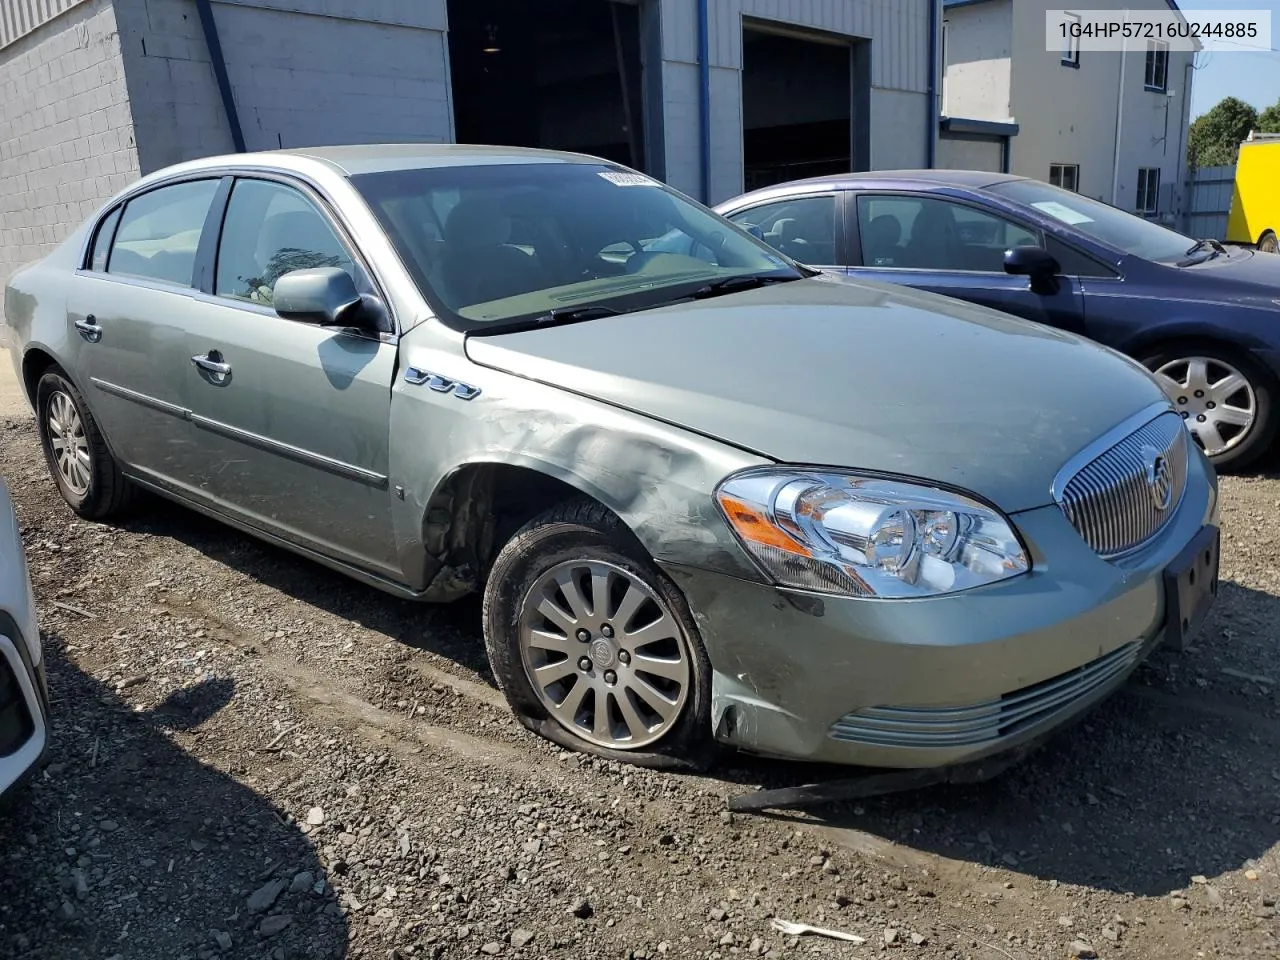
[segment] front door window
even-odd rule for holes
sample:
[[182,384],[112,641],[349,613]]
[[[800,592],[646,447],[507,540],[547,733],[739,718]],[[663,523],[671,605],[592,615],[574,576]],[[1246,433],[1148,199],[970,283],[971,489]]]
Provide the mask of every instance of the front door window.
[[765,241],[780,252],[798,262],[816,266],[837,266],[836,241],[836,201],[833,195],[805,197],[797,197],[759,205],[731,214],[728,219],[745,228],[753,226],[760,230]]
[[863,266],[879,268],[1003,273],[1005,251],[1015,246],[1040,245],[1038,233],[998,216],[965,204],[928,197],[904,196],[861,196],[856,200]]

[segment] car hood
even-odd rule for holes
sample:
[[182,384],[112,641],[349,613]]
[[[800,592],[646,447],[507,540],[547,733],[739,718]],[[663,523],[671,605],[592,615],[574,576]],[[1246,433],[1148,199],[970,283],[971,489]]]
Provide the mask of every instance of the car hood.
[[1275,307],[1280,296],[1280,256],[1245,250],[1234,250],[1227,256],[1219,256],[1179,270],[1182,276],[1189,279],[1220,281],[1220,286],[1210,289],[1210,298],[1227,301],[1263,299],[1267,307]]
[[918,477],[972,491],[1011,513],[1052,503],[1051,483],[1063,462],[1106,431],[1164,395],[1135,362],[1075,336],[965,303],[888,284],[818,277],[731,295],[545,329],[468,337],[467,353],[474,362],[585,395],[692,430],[778,461],[864,469]]

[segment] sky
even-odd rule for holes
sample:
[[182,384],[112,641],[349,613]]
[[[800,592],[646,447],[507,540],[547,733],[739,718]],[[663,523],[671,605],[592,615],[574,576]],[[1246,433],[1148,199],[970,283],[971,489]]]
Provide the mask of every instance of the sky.
[[1260,110],[1280,101],[1280,0],[1178,0],[1179,6],[1186,11],[1201,9],[1233,10],[1270,9],[1272,22],[1271,52],[1220,52],[1202,53],[1197,56],[1192,89],[1191,114],[1192,119],[1204,113],[1225,97],[1232,96],[1251,104]]

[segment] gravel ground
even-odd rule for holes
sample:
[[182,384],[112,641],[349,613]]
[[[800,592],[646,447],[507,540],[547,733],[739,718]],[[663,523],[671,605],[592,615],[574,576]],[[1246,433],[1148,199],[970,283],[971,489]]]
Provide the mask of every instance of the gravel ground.
[[[619,957],[864,956],[893,950],[917,958],[1232,957],[1280,955],[1280,660],[1280,479],[1272,472],[1224,479],[1223,596],[1203,636],[1186,655],[1158,652],[1118,695],[1000,780],[774,816],[729,815],[724,797],[757,786],[804,782],[807,770],[737,758],[713,778],[648,773],[563,752],[524,732],[507,712],[485,667],[476,602],[438,608],[400,602],[158,500],[117,528],[79,521],[62,505],[40,459],[30,418],[0,379],[0,470],[14,486],[42,619],[54,701],[53,744],[46,766],[0,820],[0,957],[48,960],[193,960],[199,958]],[[864,936],[865,945],[776,933],[773,917]]]

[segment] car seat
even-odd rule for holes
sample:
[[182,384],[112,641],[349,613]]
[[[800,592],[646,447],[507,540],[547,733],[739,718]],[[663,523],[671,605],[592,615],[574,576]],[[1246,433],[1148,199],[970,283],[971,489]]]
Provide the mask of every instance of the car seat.
[[862,235],[863,265],[868,266],[900,266],[902,226],[898,219],[893,215],[885,214],[872,219]]
[[439,261],[432,273],[431,284],[440,296],[454,308],[511,297],[540,288],[543,278],[537,258],[508,243],[513,225],[492,197],[479,196],[462,199],[450,212],[444,228],[444,241]]

